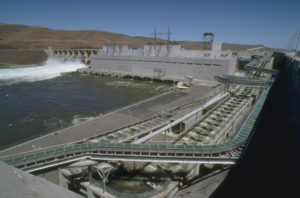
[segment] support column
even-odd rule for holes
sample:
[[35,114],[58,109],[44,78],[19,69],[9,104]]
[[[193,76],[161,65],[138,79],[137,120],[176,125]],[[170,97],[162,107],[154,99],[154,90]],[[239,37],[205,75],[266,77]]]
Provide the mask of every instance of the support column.
[[229,84],[225,84],[225,92],[226,94],[229,90]]
[[87,188],[87,197],[90,198],[95,198],[95,197],[89,185]]
[[59,176],[58,174],[59,178],[59,185],[64,188],[68,189],[68,186],[67,181],[63,174],[62,173],[60,167],[59,169]]
[[106,190],[106,186],[108,175],[109,177],[110,171],[111,171],[113,167],[109,166],[104,166],[106,167],[95,167],[102,181],[103,187],[103,194],[105,194]]

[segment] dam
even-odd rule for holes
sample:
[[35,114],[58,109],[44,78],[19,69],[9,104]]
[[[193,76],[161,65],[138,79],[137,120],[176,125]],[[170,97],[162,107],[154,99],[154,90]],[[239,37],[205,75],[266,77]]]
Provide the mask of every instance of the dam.
[[[71,188],[75,191],[88,197],[155,196],[165,197],[166,193],[173,194],[177,192],[184,181],[197,178],[204,166],[212,169],[218,165],[229,165],[234,164],[243,157],[253,136],[269,93],[278,71],[273,68],[274,58],[272,52],[260,52],[263,56],[258,59],[254,59],[244,67],[248,71],[236,73],[237,56],[231,52],[217,51],[189,51],[177,46],[147,46],[142,49],[130,49],[126,46],[113,46],[104,46],[103,49],[82,49],[76,50],[68,49],[46,50],[49,55],[65,59],[78,57],[87,64],[88,68],[78,69],[77,72],[99,76],[119,77],[140,80],[165,82],[175,84],[180,81],[191,87],[189,93],[170,92],[163,95],[120,110],[104,116],[97,120],[87,122],[29,142],[1,152],[1,159],[7,163],[25,171],[32,172],[46,171],[54,168],[58,169],[57,173],[60,185],[66,188]],[[116,192],[113,188],[113,183],[118,176],[129,177],[120,173],[121,168],[134,174],[138,171],[139,179],[146,183],[158,181],[151,190],[132,193]],[[33,152],[31,146],[33,142],[42,148]],[[127,111],[125,119],[123,112]],[[208,90],[202,87],[211,87]],[[111,120],[119,120],[117,123]],[[70,138],[68,134],[74,134]],[[85,135],[81,133],[87,131]],[[251,58],[252,54],[247,55]]]
[[78,71],[81,73],[91,73],[96,75],[113,76],[117,76],[129,78],[148,80],[176,82],[184,80],[187,78],[192,78],[196,80],[209,81],[214,80],[214,75],[227,74],[232,74],[234,71],[236,63],[236,57],[232,56],[232,52],[220,51],[214,51],[186,50],[181,47],[181,45],[145,45],[143,49],[132,49],[127,46],[115,45],[108,45],[99,50],[91,49],[83,49],[49,50],[48,54],[58,57],[67,58],[77,57],[82,58],[84,62],[91,66],[89,69],[83,69]]

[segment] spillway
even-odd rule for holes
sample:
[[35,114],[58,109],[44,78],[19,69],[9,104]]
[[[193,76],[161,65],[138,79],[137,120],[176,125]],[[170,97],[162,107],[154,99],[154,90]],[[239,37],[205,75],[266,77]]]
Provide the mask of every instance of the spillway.
[[65,61],[58,59],[53,58],[49,58],[42,66],[36,66],[20,68],[6,69],[1,69],[0,76],[0,85],[3,84],[13,84],[21,82],[32,82],[50,79],[60,76],[64,73],[69,72],[74,72],[78,69],[87,67],[83,63],[79,62],[81,61],[76,59],[73,60]]
[[[268,92],[260,88],[246,87],[235,87],[234,91],[230,92],[226,98],[216,105],[206,109],[207,113],[202,116],[200,120],[195,121],[193,126],[182,131],[180,126],[179,134],[174,133],[175,128],[171,128],[166,131],[164,137],[171,137],[171,141],[177,143],[172,145],[164,144],[170,140],[166,140],[164,143],[135,145],[133,144],[122,144],[118,142],[130,142],[165,126],[169,123],[173,121],[169,113],[174,112],[195,106],[200,105],[198,101],[187,104],[160,115],[113,131],[109,131],[105,134],[90,138],[84,142],[76,144],[71,144],[63,148],[62,152],[68,152],[63,157],[59,156],[58,158],[71,158],[77,155],[86,155],[95,156],[95,159],[103,159],[96,156],[105,155],[112,153],[122,157],[131,152],[133,153],[132,157],[141,156],[159,156],[160,160],[164,156],[167,158],[171,156],[179,157],[182,156],[201,156],[206,157],[210,160],[214,157],[219,159],[222,157],[233,159],[237,159],[241,153],[239,151],[239,146],[243,146],[243,140],[247,139],[251,129],[249,126],[254,125],[253,119],[258,117],[257,112],[261,109]],[[171,166],[161,166],[155,163],[151,163],[144,167],[145,172],[151,170],[156,171],[158,167],[167,172],[171,172],[176,175],[181,170],[192,170],[194,165],[186,164]],[[218,146],[227,148],[228,144],[237,144],[232,153],[217,153]],[[45,156],[45,153],[52,152],[56,154],[59,150],[55,150],[43,151],[34,155],[34,157],[41,156]],[[238,130],[245,119],[249,119],[244,123],[251,123],[246,126],[242,125],[242,129],[250,129],[237,134]],[[255,72],[249,75],[260,77],[259,73]],[[108,148],[108,150],[97,150],[102,146]],[[30,159],[32,156],[26,155],[23,159]],[[80,185],[86,187],[90,183],[83,183]],[[148,141],[155,143],[156,139],[153,138]],[[201,153],[194,153],[194,150],[203,152]],[[14,158],[13,161],[21,161],[17,158]],[[173,148],[175,152],[170,152]],[[122,149],[117,151],[113,149]],[[87,150],[91,147],[92,150]],[[83,151],[78,151],[83,148]],[[156,153],[158,150],[159,154]]]

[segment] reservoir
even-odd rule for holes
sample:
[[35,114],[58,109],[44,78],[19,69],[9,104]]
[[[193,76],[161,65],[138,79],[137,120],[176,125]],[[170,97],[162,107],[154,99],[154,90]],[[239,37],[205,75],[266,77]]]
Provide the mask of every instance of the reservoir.
[[101,115],[148,98],[162,93],[170,89],[169,85],[157,83],[129,80],[118,78],[107,78],[96,76],[82,75],[71,73],[63,74],[66,72],[74,72],[76,69],[86,67],[78,61],[72,61],[64,62],[54,59],[50,59],[42,66],[21,68],[5,69],[0,69],[0,150],[6,148],[36,137],[74,125],[84,121],[92,119]]

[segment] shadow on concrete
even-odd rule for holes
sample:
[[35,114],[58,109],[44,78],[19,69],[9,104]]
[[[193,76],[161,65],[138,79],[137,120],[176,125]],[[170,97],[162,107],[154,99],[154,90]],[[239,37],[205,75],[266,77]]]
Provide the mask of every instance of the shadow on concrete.
[[299,175],[300,169],[300,71],[300,63],[287,58],[281,54],[275,54],[276,59],[275,67],[281,71],[271,90],[256,129],[255,133],[244,158],[240,160],[230,172],[225,180],[211,196],[212,198],[227,197],[296,197],[300,197],[300,179]]

